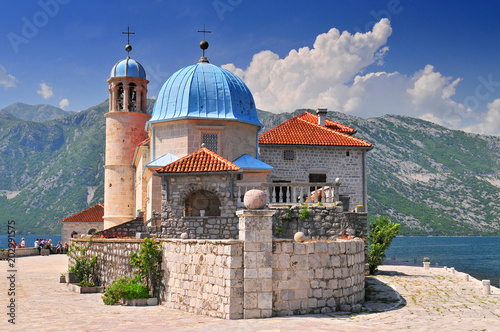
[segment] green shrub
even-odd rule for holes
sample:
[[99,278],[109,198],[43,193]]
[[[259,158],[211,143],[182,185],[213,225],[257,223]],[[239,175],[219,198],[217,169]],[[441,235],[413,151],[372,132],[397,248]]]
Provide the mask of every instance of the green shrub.
[[369,248],[368,255],[368,262],[371,275],[376,271],[378,266],[382,264],[382,261],[385,257],[385,252],[389,247],[395,235],[399,234],[399,230],[400,224],[390,222],[386,217],[381,217],[376,219],[374,223],[370,227],[370,233],[368,237]]
[[121,277],[120,279],[113,281],[111,285],[107,287],[102,298],[104,303],[107,305],[112,305],[120,301],[122,298],[128,300],[149,298],[149,289],[146,285],[142,284],[138,284],[136,278]]
[[304,220],[308,218],[309,218],[310,212],[308,208],[304,208],[300,210],[300,214],[299,218]]
[[145,238],[141,245],[139,253],[131,253],[131,265],[138,268],[134,273],[136,275],[135,279],[137,284],[138,282],[145,281],[148,288],[152,290],[155,297],[159,296],[162,274],[161,266],[163,253],[159,243],[153,239]]
[[95,271],[95,267],[97,263],[97,258],[95,255],[90,259],[85,257],[86,253],[93,243],[91,239],[86,246],[82,247],[72,243],[67,255],[75,260],[75,264],[68,269],[68,272],[75,274],[76,279],[80,281],[84,281],[88,284],[96,284]]

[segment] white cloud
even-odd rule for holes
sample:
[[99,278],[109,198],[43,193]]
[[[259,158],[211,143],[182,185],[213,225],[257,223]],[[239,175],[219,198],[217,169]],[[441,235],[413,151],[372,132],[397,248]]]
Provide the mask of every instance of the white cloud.
[[17,79],[12,75],[7,73],[6,69],[1,65],[0,66],[0,85],[3,85],[5,89],[13,87],[17,87],[16,86]]
[[333,27],[328,33],[318,35],[312,49],[305,47],[295,50],[291,50],[284,59],[280,59],[278,55],[270,51],[265,51],[255,54],[249,66],[244,70],[236,67],[232,64],[221,66],[232,71],[244,80],[252,92],[257,106],[262,109],[274,112],[290,111],[300,107],[333,106],[335,96],[331,97],[332,90],[340,89],[365,67],[381,60],[388,48],[384,46],[392,32],[390,23],[386,18],[376,23],[371,32],[351,34],[346,31],[341,33]]
[[464,130],[471,132],[479,133],[489,135],[500,135],[500,99],[496,99],[491,103],[488,104],[488,110],[486,113],[478,115],[478,123],[469,126],[464,128]]
[[66,109],[64,108],[69,106],[69,100],[66,98],[62,99],[59,103],[59,107],[62,109]]
[[46,99],[50,98],[53,94],[52,87],[48,86],[45,82],[41,82],[43,83],[40,83],[40,90],[37,91],[38,94],[42,95],[43,98]]

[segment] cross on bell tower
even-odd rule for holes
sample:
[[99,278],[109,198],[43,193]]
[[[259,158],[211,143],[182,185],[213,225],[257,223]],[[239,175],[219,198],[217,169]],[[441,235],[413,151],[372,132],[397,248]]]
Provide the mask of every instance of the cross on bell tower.
[[122,34],[127,34],[127,44],[125,48],[125,49],[128,53],[129,56],[129,52],[132,50],[132,46],[130,44],[130,36],[131,34],[135,34],[135,32],[130,32],[130,29],[128,25],[127,28],[127,32],[122,32]]

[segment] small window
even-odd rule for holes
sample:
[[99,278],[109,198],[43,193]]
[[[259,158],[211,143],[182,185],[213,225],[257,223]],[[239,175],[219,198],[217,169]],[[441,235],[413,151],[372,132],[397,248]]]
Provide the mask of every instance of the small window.
[[205,145],[205,147],[215,153],[218,153],[218,134],[216,133],[203,133],[202,136],[202,141]]
[[243,178],[243,174],[239,173],[241,174],[236,174],[236,180],[242,180]]
[[295,152],[292,150],[285,150],[284,153],[284,160],[295,160]]
[[313,173],[309,174],[309,182],[312,183],[325,183],[326,181],[326,174],[320,174]]
[[346,151],[346,157],[349,157],[350,156],[350,152],[348,151]]

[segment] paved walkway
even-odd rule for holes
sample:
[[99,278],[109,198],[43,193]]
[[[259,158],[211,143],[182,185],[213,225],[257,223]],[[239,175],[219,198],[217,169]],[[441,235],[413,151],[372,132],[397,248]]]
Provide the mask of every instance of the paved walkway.
[[60,273],[67,269],[67,259],[65,255],[21,257],[16,262],[16,325],[9,324],[7,313],[9,301],[8,290],[8,263],[0,260],[0,331],[116,331],[120,330],[141,331],[233,331],[403,331],[500,331],[500,289],[493,288],[493,295],[483,296],[481,283],[476,280],[465,282],[461,273],[452,274],[441,268],[425,270],[421,267],[398,265],[381,266],[379,275],[368,279],[371,300],[365,303],[365,311],[357,314],[337,313],[330,315],[315,315],[246,320],[222,320],[168,309],[163,306],[145,307],[105,306],[100,298],[101,294],[77,294],[69,291],[66,285],[58,283]]

